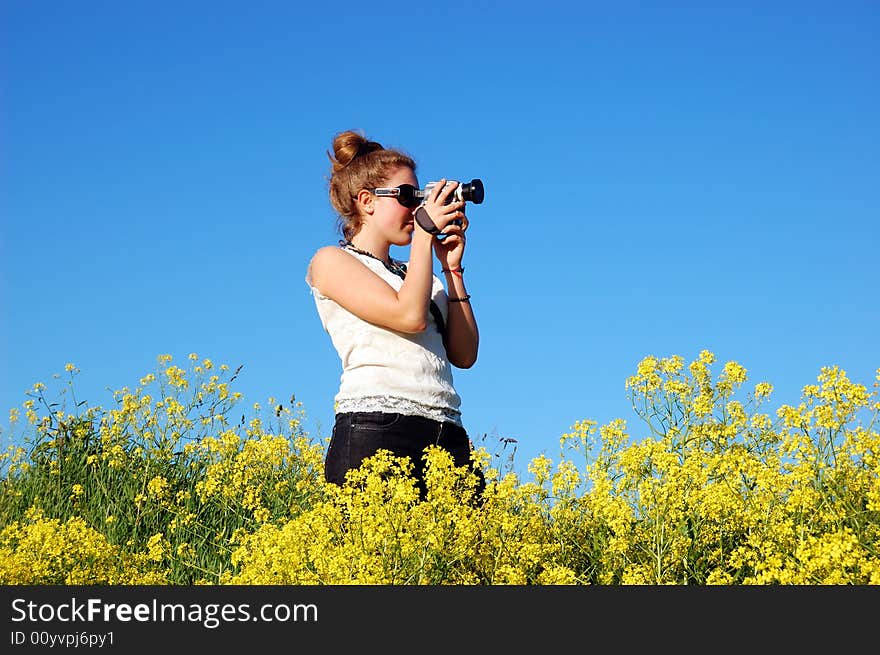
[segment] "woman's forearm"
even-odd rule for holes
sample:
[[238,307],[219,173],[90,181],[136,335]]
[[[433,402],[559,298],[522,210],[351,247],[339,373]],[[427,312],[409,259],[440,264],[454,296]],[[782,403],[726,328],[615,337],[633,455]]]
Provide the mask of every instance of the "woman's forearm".
[[414,331],[421,332],[427,327],[428,305],[433,282],[432,263],[432,236],[416,227],[411,245],[410,256],[405,279],[403,284],[398,292],[398,297],[402,310],[412,324],[420,328]]
[[477,359],[479,343],[479,333],[474,313],[470,301],[455,301],[467,297],[467,292],[463,278],[458,273],[446,272],[447,292],[449,299],[447,323],[447,354],[451,363],[458,368],[471,368]]

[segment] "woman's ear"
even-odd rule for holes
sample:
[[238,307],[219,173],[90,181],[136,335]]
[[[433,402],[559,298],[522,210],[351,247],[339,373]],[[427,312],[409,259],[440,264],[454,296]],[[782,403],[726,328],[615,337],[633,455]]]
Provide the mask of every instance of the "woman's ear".
[[364,214],[372,214],[374,210],[374,197],[372,193],[366,189],[362,189],[358,192],[356,200],[359,210]]

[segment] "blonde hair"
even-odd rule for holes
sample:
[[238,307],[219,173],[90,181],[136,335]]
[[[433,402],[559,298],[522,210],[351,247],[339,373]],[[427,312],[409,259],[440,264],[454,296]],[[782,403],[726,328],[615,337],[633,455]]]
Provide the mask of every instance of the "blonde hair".
[[348,130],[337,134],[333,140],[333,153],[327,152],[331,165],[329,188],[330,201],[339,216],[339,230],[348,241],[361,229],[362,217],[358,211],[356,201],[358,192],[363,189],[379,188],[398,168],[407,167],[415,172],[416,166],[415,161],[408,155],[399,150],[384,148],[380,143],[368,140],[360,131]]

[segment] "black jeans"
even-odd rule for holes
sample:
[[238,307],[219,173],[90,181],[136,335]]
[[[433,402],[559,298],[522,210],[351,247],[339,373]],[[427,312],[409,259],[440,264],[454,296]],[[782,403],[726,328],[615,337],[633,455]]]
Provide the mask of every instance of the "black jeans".
[[[325,479],[329,482],[342,485],[348,470],[359,468],[363,460],[375,454],[381,449],[389,450],[396,457],[410,457],[414,465],[413,473],[422,498],[426,496],[424,477],[425,464],[423,460],[424,449],[433,444],[451,452],[455,466],[471,466],[471,448],[468,436],[464,428],[453,423],[434,421],[426,418],[395,413],[374,412],[337,413],[325,461]],[[476,472],[478,480],[477,497],[481,495],[485,487],[485,478],[478,468]]]

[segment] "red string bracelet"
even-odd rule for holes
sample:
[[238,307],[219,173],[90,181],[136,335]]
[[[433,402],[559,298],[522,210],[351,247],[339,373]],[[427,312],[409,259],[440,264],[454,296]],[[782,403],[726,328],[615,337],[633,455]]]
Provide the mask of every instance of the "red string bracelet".
[[450,272],[456,275],[460,278],[462,278],[462,275],[464,271],[464,267],[458,267],[460,268],[452,269],[441,269],[443,273],[448,273]]

